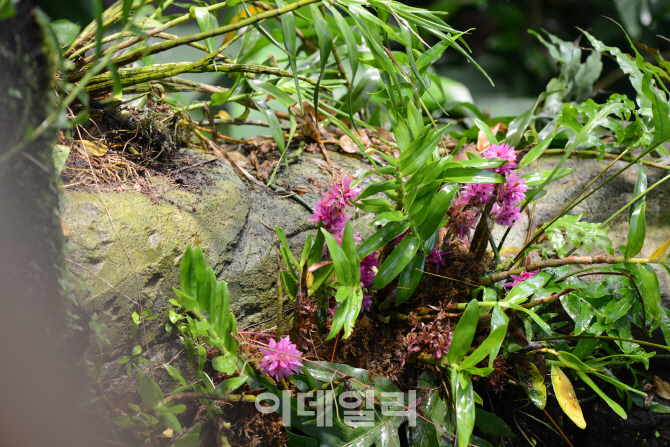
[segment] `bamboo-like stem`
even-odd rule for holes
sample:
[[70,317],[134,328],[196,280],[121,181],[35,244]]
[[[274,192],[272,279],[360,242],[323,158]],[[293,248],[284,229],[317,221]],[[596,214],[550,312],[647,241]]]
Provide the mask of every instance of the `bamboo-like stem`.
[[[120,32],[106,37],[101,40],[103,44],[111,42],[118,38],[123,38],[135,36],[135,33],[128,31]],[[75,51],[69,58],[73,58],[95,47],[95,42],[93,42]],[[178,39],[179,36],[172,34],[160,32],[153,35],[153,37],[168,40]],[[186,45],[208,53],[209,52],[206,46],[197,42],[193,42]],[[233,63],[231,59],[224,55],[219,54],[216,57],[227,63]]]
[[[193,19],[190,14],[185,14],[170,21],[161,26],[145,32],[148,37],[151,37],[168,29]],[[137,37],[130,39],[108,49],[103,52],[104,55],[108,52],[116,52],[141,42],[145,38],[141,36],[137,36]],[[209,13],[226,7],[226,1],[206,7]],[[65,57],[69,57],[73,54],[66,53]],[[84,61],[88,63],[92,61],[88,60]]]
[[164,405],[175,401],[187,399],[207,399],[216,401],[235,402],[255,402],[257,397],[254,395],[236,395],[213,393],[185,392],[169,396],[161,403]]
[[[275,9],[261,13],[244,20],[208,31],[192,35],[182,37],[178,39],[152,44],[145,48],[141,48],[115,58],[110,61],[118,67],[124,66],[132,63],[144,57],[151,55],[186,44],[199,41],[231,32],[259,22],[262,20],[275,17],[295,10],[307,5],[321,1],[322,0],[300,0],[290,4],[283,8]],[[82,74],[91,67],[87,65],[82,71],[72,74],[70,79],[75,80],[82,76]]]
[[[293,78],[293,73],[277,68],[260,65],[238,64],[215,64],[195,65],[191,63],[166,63],[136,68],[119,70],[122,86],[127,87],[153,81],[158,81],[184,73],[201,73],[210,72],[268,74],[283,77]],[[93,95],[109,91],[113,88],[114,83],[111,73],[106,73],[94,77],[85,89]],[[316,86],[315,80],[299,75],[299,79]],[[333,90],[320,84],[320,88],[330,93]],[[182,81],[176,82],[186,84]],[[224,88],[218,91],[225,91]]]
[[336,62],[336,64],[340,73],[340,74],[345,82],[347,89],[347,90],[351,88],[351,85],[349,80],[347,76],[336,46],[334,42],[333,41],[332,48],[332,52]]
[[492,276],[482,279],[479,284],[487,287],[499,281],[505,280],[514,275],[518,275],[524,272],[536,270],[551,267],[559,267],[564,265],[579,264],[609,264],[628,263],[639,264],[660,263],[664,261],[664,258],[651,259],[647,258],[631,258],[627,259],[623,256],[612,256],[602,255],[600,256],[575,256],[559,259],[551,259],[534,263],[524,267],[502,272]]
[[[601,155],[599,151],[574,150],[569,157],[580,158],[596,158]],[[614,160],[617,159],[624,162],[634,162],[634,157],[619,157],[615,154],[611,154],[607,153],[603,155],[604,159]],[[547,156],[549,157],[562,155],[566,153],[567,149],[549,149],[544,152],[543,156]],[[668,166],[646,160],[637,160],[645,165],[665,170],[670,170],[670,166]]]
[[[123,13],[123,1],[119,0],[102,13],[102,25],[103,29],[106,29],[121,18]],[[75,49],[81,44],[89,40],[97,31],[97,22],[93,21],[81,32],[64,55],[64,57],[69,57]],[[131,12],[139,7],[153,3],[158,0],[147,0],[143,3],[136,3],[131,6]]]
[[619,341],[633,343],[648,346],[659,349],[670,351],[670,347],[639,340],[623,338],[619,337],[603,336],[577,335],[570,335],[566,336],[556,336],[540,338],[534,338],[535,341],[563,340],[577,339],[575,340],[583,339],[592,339],[610,341]]

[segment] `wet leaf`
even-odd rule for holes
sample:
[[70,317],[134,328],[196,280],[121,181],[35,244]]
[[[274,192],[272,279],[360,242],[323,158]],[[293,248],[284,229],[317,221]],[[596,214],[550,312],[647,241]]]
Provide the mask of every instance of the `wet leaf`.
[[552,365],[551,373],[553,389],[560,406],[566,414],[578,427],[583,429],[586,428],[586,423],[584,419],[583,414],[572,385],[565,373],[559,367]]
[[[643,246],[646,233],[646,222],[645,213],[646,205],[645,196],[643,196],[633,203],[630,208],[629,221],[629,225],[625,255],[626,258],[631,258],[639,253]],[[638,162],[637,167],[637,179],[633,194],[634,198],[644,192],[647,188],[647,179],[646,170],[643,164]]]
[[599,395],[616,413],[624,419],[627,419],[627,415],[621,406],[615,402],[608,396],[592,381],[588,375],[580,371],[577,371],[577,375]]
[[544,378],[535,365],[531,363],[527,363],[525,368],[519,368],[519,380],[524,390],[530,399],[538,408],[542,409],[545,407],[547,399],[547,393],[546,386],[544,383]]
[[477,299],[473,299],[468,304],[454,331],[452,342],[447,357],[447,364],[458,363],[465,357],[472,343],[476,329],[479,313],[479,307]]
[[401,241],[383,263],[379,269],[371,286],[374,289],[378,290],[385,286],[398,276],[405,267],[412,259],[418,250],[419,246],[419,240],[414,235],[409,234]]
[[456,412],[456,419],[458,442],[458,447],[468,447],[470,436],[474,427],[475,419],[475,414],[473,390],[473,386],[470,378],[467,373],[451,369],[451,384]]

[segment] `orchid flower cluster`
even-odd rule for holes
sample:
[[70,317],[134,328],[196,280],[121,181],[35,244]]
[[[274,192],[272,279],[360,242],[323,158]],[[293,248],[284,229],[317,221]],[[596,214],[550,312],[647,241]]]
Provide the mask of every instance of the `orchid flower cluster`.
[[[346,223],[352,216],[346,213],[346,208],[351,207],[361,191],[360,187],[351,187],[352,180],[346,177],[335,175],[329,190],[315,206],[315,211],[309,221],[318,222],[341,244]],[[362,287],[369,288],[375,276],[374,268],[378,268],[377,251],[361,259],[360,267]],[[362,303],[362,310],[369,311],[372,307],[371,295],[364,295]],[[355,244],[359,244],[361,240],[358,232],[354,236]],[[324,254],[328,250],[324,244]]]
[[264,374],[269,374],[279,380],[299,372],[302,362],[299,360],[302,354],[297,348],[295,344],[291,343],[289,337],[285,335],[278,343],[273,339],[269,339],[268,349],[260,349],[260,352],[264,355],[258,369]]
[[506,181],[503,185],[485,184],[469,184],[464,187],[458,199],[454,201],[449,211],[451,217],[450,224],[452,234],[456,235],[465,242],[469,237],[476,224],[483,207],[489,204],[491,200],[495,200],[490,213],[492,220],[498,224],[510,227],[521,218],[520,208],[519,204],[525,200],[525,194],[527,190],[524,179],[520,178],[516,171],[518,167],[515,150],[507,144],[492,145],[481,154],[483,158],[500,158],[508,161],[503,166],[490,170],[505,177]]

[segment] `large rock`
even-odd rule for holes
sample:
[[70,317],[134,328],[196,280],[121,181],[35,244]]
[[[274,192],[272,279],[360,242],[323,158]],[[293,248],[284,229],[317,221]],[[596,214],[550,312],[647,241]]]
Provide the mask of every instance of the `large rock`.
[[[548,193],[537,202],[533,223],[533,227],[548,221],[554,217],[605,168],[612,162],[607,160],[598,161],[589,159],[568,159],[563,166],[574,170],[572,174],[549,184],[547,188]],[[632,166],[577,206],[567,214],[573,215],[585,213],[584,221],[601,223],[605,221],[633,198],[633,192],[637,176],[635,167]],[[652,190],[646,197],[646,214],[647,230],[643,250],[635,257],[648,258],[657,247],[670,238],[670,208],[668,200],[670,196],[670,181]],[[624,255],[617,248],[626,244],[628,229],[628,208],[607,224],[610,228],[608,236],[612,241],[616,256]],[[512,228],[505,243],[506,247],[523,247],[528,225],[528,217],[524,212],[523,219]],[[660,281],[662,294],[667,307],[670,293],[670,278],[662,268],[654,266]],[[542,170],[553,169],[557,163],[556,159],[545,159],[527,166],[522,172],[524,175],[538,171],[538,162]],[[646,166],[649,187],[669,173],[668,171]],[[623,162],[617,162],[589,191],[601,184],[628,164]],[[495,240],[499,241],[507,228],[495,225],[493,233]],[[592,253],[597,254],[607,254],[596,248]],[[577,255],[586,255],[583,248],[576,252]]]
[[[86,267],[126,296],[116,291],[84,269],[72,264],[71,270],[79,279],[76,292],[81,303],[89,314],[96,313],[111,344],[105,348],[101,380],[107,390],[117,393],[136,392],[136,380],[123,380],[126,366],[116,364],[137,345],[144,347],[148,343],[153,368],[169,361],[184,347],[177,340],[166,338],[165,328],[168,318],[169,300],[175,298],[173,287],[179,287],[181,259],[188,245],[201,244],[208,265],[212,266],[218,278],[228,281],[231,298],[231,307],[241,327],[273,317],[276,310],[276,240],[273,229],[276,224],[283,228],[295,253],[301,250],[308,232],[315,232],[315,223],[309,221],[310,210],[286,195],[242,181],[232,168],[219,160],[201,166],[193,182],[202,186],[198,189],[178,188],[155,179],[151,194],[143,194],[127,187],[123,192],[68,192],[63,215],[70,232],[70,259]],[[309,158],[319,158],[308,154],[292,166],[287,186],[309,188],[310,182],[328,185],[332,178]],[[346,171],[357,176],[367,170],[367,164],[356,158],[332,153],[332,159]],[[140,326],[132,341],[129,336],[134,326],[131,314],[139,309],[130,299],[138,301],[138,294],[143,309],[150,309],[156,318]],[[356,218],[353,227],[365,237],[370,233],[369,219]],[[313,206],[321,195],[311,190],[300,197]],[[195,151],[189,151],[193,163],[212,158]],[[184,372],[186,365],[183,353],[173,364]],[[158,383],[168,379],[166,374],[159,374]]]

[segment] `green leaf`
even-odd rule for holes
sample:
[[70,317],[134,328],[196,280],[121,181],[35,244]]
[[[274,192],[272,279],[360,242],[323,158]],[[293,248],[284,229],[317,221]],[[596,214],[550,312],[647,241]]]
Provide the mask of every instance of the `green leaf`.
[[422,277],[425,264],[426,256],[419,254],[412,258],[412,259],[402,271],[400,275],[396,300],[396,307],[409,299],[418,285]]
[[468,447],[469,441],[475,422],[475,412],[473,390],[473,386],[470,378],[466,372],[450,369],[452,391],[454,403],[456,410],[456,419],[458,442],[458,447]]
[[137,345],[133,347],[132,351],[132,355],[134,356],[140,354],[142,351],[142,347],[138,345]]
[[236,390],[248,381],[248,377],[243,375],[238,377],[232,377],[224,381],[216,386],[215,392],[219,394],[226,394]]
[[177,380],[178,380],[181,385],[187,385],[186,381],[184,379],[178,369],[173,366],[168,364],[164,364],[164,366],[169,375],[173,378]]
[[354,288],[346,286],[340,286],[336,295],[343,296],[338,302],[332,324],[331,330],[326,340],[332,340],[343,328],[343,339],[349,338],[353,330],[355,322],[361,309],[363,295],[359,285]]
[[139,417],[135,416],[121,415],[114,420],[115,424],[127,430],[139,432],[146,431],[149,427],[146,422]]
[[514,303],[501,302],[501,307],[510,307],[514,309],[524,313],[530,316],[540,327],[547,335],[551,335],[552,331],[548,324],[534,312],[519,305]]
[[565,232],[568,238],[575,248],[579,248],[583,243],[588,254],[592,251],[594,245],[606,251],[613,256],[612,242],[606,235],[610,227],[601,228],[599,223],[579,222],[586,215],[583,213],[579,215],[565,215],[558,219],[544,231],[560,257],[565,257],[567,252],[565,239],[561,229],[565,227]]
[[367,212],[371,213],[380,214],[384,212],[395,211],[395,205],[385,199],[381,198],[370,198],[355,202],[354,205],[360,209]]
[[[509,319],[505,313],[501,309],[499,305],[496,305],[493,309],[491,321],[491,329],[492,331],[496,329],[501,326],[508,327]],[[499,351],[502,344],[502,340],[501,343],[492,347],[490,354],[488,365],[489,369],[493,366],[493,362]],[[495,301],[497,298],[497,296],[493,290],[485,287],[484,294],[484,301]],[[487,290],[493,292],[492,300],[487,299]]]
[[[275,231],[281,243],[286,249],[286,253],[289,258],[298,269],[300,265],[297,260],[290,250],[290,246],[288,242],[284,232],[282,228],[278,226],[275,226]],[[287,268],[289,263],[287,261]]]
[[354,279],[351,274],[352,270],[351,264],[343,250],[331,234],[324,229],[321,229],[325,239],[328,249],[333,261],[333,264],[338,280],[341,284],[354,286],[353,281]]
[[477,184],[504,183],[505,181],[504,177],[500,175],[486,170],[470,168],[449,168],[442,175],[442,181],[447,182]]
[[552,277],[552,276],[544,272],[541,272],[536,275],[526,280],[521,282],[514,286],[506,298],[505,302],[520,304],[526,301],[528,297],[535,293],[539,290],[543,288]]
[[57,38],[59,45],[68,47],[75,39],[79,33],[81,28],[78,23],[74,23],[68,20],[64,19],[61,19],[50,22],[49,24]]
[[599,395],[615,412],[625,420],[627,416],[625,412],[621,406],[615,402],[600,389],[591,379],[588,375],[580,371],[577,371],[577,375]]
[[[352,87],[355,80],[358,69],[359,56],[358,53],[358,46],[350,26],[335,7],[328,5],[328,6],[343,37],[347,47],[348,58],[351,69],[351,81]],[[347,98],[346,102],[349,106],[347,110],[353,122],[353,114],[358,110],[353,110],[352,103],[352,93],[354,89],[350,88],[347,92]]]
[[595,370],[585,364],[577,357],[573,354],[568,352],[562,351],[558,351],[558,360],[566,366],[577,371],[584,372],[592,372]]
[[143,402],[148,408],[153,409],[160,403],[163,401],[164,397],[160,387],[152,380],[150,376],[137,367],[136,370],[138,375],[140,396]]
[[408,176],[415,173],[428,160],[439,143],[443,130],[438,131],[434,131],[427,125],[423,132],[414,139],[405,150],[403,150],[398,158],[399,165],[402,176]]
[[163,407],[155,412],[155,416],[162,424],[176,432],[182,433],[182,428],[178,420],[175,415],[164,407]]
[[544,171],[537,173],[526,175],[521,178],[526,180],[525,185],[532,187],[537,186],[542,184],[544,186],[546,181],[551,177],[551,181],[555,181],[572,173],[574,171],[571,169],[565,168],[561,168],[557,170],[548,171]]
[[280,274],[282,284],[293,300],[297,296],[298,288],[296,280],[291,276],[289,272],[282,270]]
[[517,436],[512,432],[510,428],[502,419],[495,415],[480,408],[475,407],[475,426],[480,429],[484,433],[490,435],[500,437],[513,438]]
[[422,223],[418,226],[417,231],[422,240],[424,241],[430,238],[439,226],[446,213],[457,190],[459,189],[457,185],[447,185],[435,194],[428,209],[428,213]]
[[632,275],[641,292],[647,319],[657,319],[661,317],[661,288],[656,273],[650,265],[632,264],[626,263],[625,267]]
[[474,118],[473,121],[478,128],[485,134],[491,146],[495,145],[499,145],[497,140],[493,134],[490,128],[486,123],[481,120],[477,118]]
[[415,255],[418,250],[420,241],[413,234],[408,234],[395,248],[383,263],[379,269],[372,283],[371,288],[378,290],[385,286],[398,276]]
[[376,225],[384,225],[391,222],[398,222],[406,220],[409,217],[401,211],[388,211],[390,212],[385,212],[378,215],[370,224],[371,226]]
[[[207,10],[207,8],[202,6],[198,7],[192,6],[190,10],[191,17],[195,17],[201,32],[209,32],[219,27],[218,22],[215,16]],[[214,45],[215,41],[215,37],[210,37],[205,39],[206,46],[209,53],[213,53],[216,49]]]
[[[628,259],[633,257],[640,252],[643,246],[646,233],[646,224],[645,211],[646,205],[645,196],[643,196],[633,203],[630,208],[629,221],[629,225],[625,257]],[[646,170],[641,162],[637,162],[637,178],[633,194],[633,197],[640,195],[647,189],[647,177]]]
[[399,222],[392,222],[382,227],[371,236],[369,237],[359,246],[358,251],[360,258],[363,258],[380,249],[387,243],[404,233],[408,229],[410,225],[409,221]]
[[547,138],[532,148],[522,159],[519,163],[519,169],[520,169],[534,161],[540,157],[549,147],[553,140],[553,138]]
[[392,190],[398,188],[398,183],[394,180],[386,180],[388,181],[372,183],[363,190],[358,196],[357,200],[361,200],[379,193],[385,191]]
[[237,367],[234,360],[234,356],[230,353],[226,353],[225,355],[218,355],[212,359],[212,366],[216,371],[223,372],[229,375],[233,374],[237,371]]
[[323,248],[325,241],[322,231],[317,231],[316,238],[313,244],[309,253],[308,262],[308,267],[318,262],[321,258],[323,252]]
[[325,68],[332,51],[333,42],[331,33],[328,24],[321,13],[319,9],[316,5],[312,4],[309,7],[312,16],[313,22],[312,24],[316,33],[319,47],[320,59],[320,72],[314,92],[314,103],[315,115],[318,115],[318,106],[319,86],[321,82]]
[[461,369],[466,371],[474,366],[488,356],[490,356],[494,348],[501,345],[507,331],[507,325],[500,325],[490,332],[490,334],[483,343],[459,365]]
[[479,315],[479,310],[478,301],[473,298],[468,304],[454,331],[450,348],[448,352],[447,361],[448,364],[459,363],[465,356],[472,343],[476,329]]
[[264,115],[269,126],[274,139],[281,154],[285,153],[285,143],[282,129],[280,124],[274,112],[264,101],[252,99],[253,102],[261,113]]
[[251,28],[253,29],[247,31],[244,36],[236,60],[237,63],[243,63],[247,60],[250,59],[253,54],[252,52],[254,48],[258,42],[262,37],[260,32],[255,28]]
[[296,103],[296,100],[294,99],[288,94],[275,85],[270,83],[257,80],[250,79],[246,82],[256,91],[259,92],[264,93],[271,96],[278,101],[287,108],[290,107]]
[[[296,56],[297,56],[296,36],[295,20],[293,12],[288,12],[281,15],[281,25],[284,44],[288,55],[294,79],[299,104],[302,112],[303,108],[301,94],[298,77]],[[284,0],[276,0],[277,8],[283,8],[287,6]]]
[[359,259],[352,228],[351,219],[348,219],[345,225],[342,240],[342,250],[350,265],[351,283],[346,283],[353,287],[358,285],[360,282],[360,259]]
[[200,423],[196,423],[190,431],[186,436],[180,438],[172,447],[197,447],[199,443],[199,439],[201,428]]

